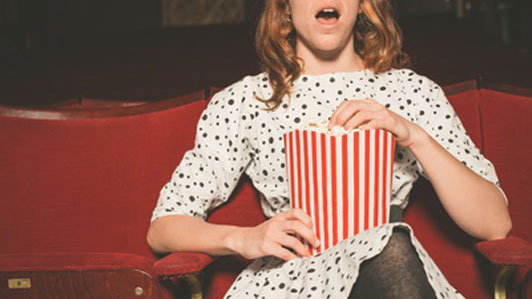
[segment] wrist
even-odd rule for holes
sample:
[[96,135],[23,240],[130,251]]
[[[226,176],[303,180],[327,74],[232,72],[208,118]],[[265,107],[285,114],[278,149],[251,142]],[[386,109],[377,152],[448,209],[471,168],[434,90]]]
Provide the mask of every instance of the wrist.
[[242,246],[242,240],[244,240],[243,236],[242,238],[243,233],[249,228],[245,227],[231,226],[230,228],[225,235],[222,241],[223,245],[226,250],[232,254],[240,254]]
[[411,137],[411,141],[409,145],[407,147],[409,150],[413,152],[418,148],[429,143],[431,138],[431,137],[423,128],[416,124],[413,124],[412,129]]

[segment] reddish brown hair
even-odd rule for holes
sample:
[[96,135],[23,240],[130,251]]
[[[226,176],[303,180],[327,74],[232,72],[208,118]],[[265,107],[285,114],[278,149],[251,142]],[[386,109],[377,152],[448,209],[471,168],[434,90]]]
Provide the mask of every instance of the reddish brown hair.
[[[257,99],[267,104],[270,110],[276,109],[280,104],[284,96],[290,94],[292,84],[301,74],[300,58],[296,56],[295,48],[296,34],[291,21],[288,0],[265,0],[265,5],[257,27],[255,42],[258,59],[262,71],[266,72],[274,93],[270,99],[264,99],[257,97]],[[366,67],[377,73],[385,72],[393,68],[400,68],[410,66],[410,61],[408,55],[402,51],[402,33],[392,14],[392,10],[388,0],[360,0],[360,7],[358,16],[353,30],[355,51],[362,59]]]

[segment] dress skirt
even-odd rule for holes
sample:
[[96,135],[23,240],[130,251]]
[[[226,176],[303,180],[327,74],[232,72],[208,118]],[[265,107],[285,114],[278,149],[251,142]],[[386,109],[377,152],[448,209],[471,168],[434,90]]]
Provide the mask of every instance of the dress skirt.
[[378,255],[386,246],[393,232],[394,227],[400,227],[409,232],[410,239],[423,265],[429,283],[432,287],[437,298],[465,298],[452,287],[416,238],[411,227],[403,222],[395,222],[386,224],[363,231],[356,235],[340,242],[336,245],[323,252],[307,258],[296,258],[286,262],[276,257],[270,256],[257,259],[244,270],[237,278],[225,296],[224,299],[237,298],[316,298],[333,299],[347,298],[358,276],[360,266],[362,262]]

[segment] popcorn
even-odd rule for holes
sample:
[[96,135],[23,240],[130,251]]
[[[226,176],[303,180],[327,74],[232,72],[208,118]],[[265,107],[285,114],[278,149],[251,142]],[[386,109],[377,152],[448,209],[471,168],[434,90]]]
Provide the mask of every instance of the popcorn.
[[320,122],[317,122],[313,120],[310,120],[307,125],[301,128],[301,129],[305,130],[306,129],[326,134],[333,136],[337,136],[354,132],[360,131],[360,129],[346,129],[342,126],[338,125],[333,126],[331,129],[328,129],[328,125],[329,121],[328,120],[324,120]]

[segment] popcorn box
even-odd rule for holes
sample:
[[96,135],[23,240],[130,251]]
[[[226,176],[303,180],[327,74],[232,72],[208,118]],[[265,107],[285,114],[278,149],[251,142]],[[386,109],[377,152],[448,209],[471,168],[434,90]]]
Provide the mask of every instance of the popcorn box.
[[369,228],[379,226],[389,221],[395,141],[393,134],[388,131],[380,129],[356,130],[339,135],[333,135],[329,133],[311,129],[297,129],[283,134],[287,174],[289,184],[291,208],[300,208],[310,216],[313,222],[313,231],[321,242],[320,246],[315,249],[302,238],[297,236],[308,247],[311,254],[322,252],[343,240]]

